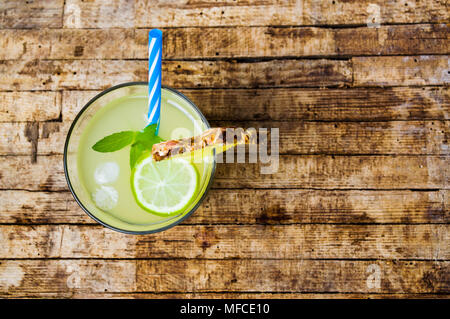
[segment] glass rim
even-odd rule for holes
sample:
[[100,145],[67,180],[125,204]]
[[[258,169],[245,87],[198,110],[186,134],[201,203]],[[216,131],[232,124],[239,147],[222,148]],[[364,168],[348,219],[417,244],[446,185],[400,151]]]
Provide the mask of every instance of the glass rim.
[[[67,133],[64,148],[63,158],[64,174],[70,191],[75,200],[85,213],[94,220],[105,227],[121,233],[136,235],[140,235],[151,234],[164,231],[177,225],[186,219],[194,213],[202,203],[211,187],[215,175],[216,165],[215,157],[213,155],[211,174],[207,185],[204,192],[201,197],[192,209],[180,218],[166,226],[157,229],[145,231],[134,231],[123,229],[108,224],[95,216],[85,207],[73,188],[70,179],[67,166],[67,154],[69,141],[76,123],[82,115],[89,107],[92,104],[102,96],[110,92],[123,87],[139,85],[148,85],[148,83],[143,81],[137,81],[133,82],[128,82],[119,84],[102,91],[89,100],[78,113],[73,120]],[[178,95],[189,103],[200,117],[202,121],[206,124],[207,128],[212,128],[203,114],[193,102],[182,93],[177,90],[164,85],[160,86]]]

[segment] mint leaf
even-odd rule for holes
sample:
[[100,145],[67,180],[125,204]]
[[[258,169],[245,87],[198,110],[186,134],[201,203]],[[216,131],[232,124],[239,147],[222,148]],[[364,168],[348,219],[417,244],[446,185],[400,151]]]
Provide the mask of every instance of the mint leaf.
[[144,129],[143,128],[140,132],[145,135],[151,137],[155,136],[157,127],[157,123],[146,126]]
[[158,124],[153,124],[146,127],[142,130],[137,133],[135,141],[141,143],[147,147],[147,148],[151,149],[152,145],[156,143],[158,143],[162,141],[163,140],[156,135],[155,136],[157,125]]
[[140,158],[144,156],[143,155],[147,153],[149,154],[151,153],[151,149],[147,149],[142,143],[135,143],[131,146],[130,153],[130,168],[133,169]]
[[136,133],[135,141],[131,147],[130,152],[130,168],[133,169],[138,161],[145,156],[145,157],[150,156],[153,144],[159,143],[159,142],[163,141],[159,136],[155,135],[157,126],[157,124],[153,124],[146,127],[140,131]]
[[121,149],[130,144],[132,144],[130,150],[130,166],[132,170],[137,162],[144,156],[150,156],[153,144],[163,141],[159,136],[155,135],[157,126],[157,124],[152,124],[139,131],[123,131],[109,135],[98,141],[92,148],[96,151],[105,153],[106,152],[113,152]]
[[119,150],[132,143],[135,139],[137,132],[133,131],[123,131],[116,133],[112,134],[105,137],[100,140],[92,146],[92,149],[98,152],[113,152]]

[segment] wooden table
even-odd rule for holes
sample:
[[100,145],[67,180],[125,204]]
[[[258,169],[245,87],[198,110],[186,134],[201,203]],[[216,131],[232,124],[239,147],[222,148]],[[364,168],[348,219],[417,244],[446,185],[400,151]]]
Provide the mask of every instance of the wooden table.
[[[325,0],[283,1],[221,1],[218,8],[215,1],[127,1],[83,1],[79,0],[17,1],[7,0],[0,3],[0,297],[123,297],[130,298],[191,297],[219,298],[414,297],[450,297],[449,184],[449,112],[450,107],[449,12],[444,1]],[[79,208],[68,191],[63,172],[62,155],[67,128],[80,108],[99,91],[123,82],[147,80],[147,31],[155,26],[164,30],[163,83],[182,91],[197,104],[212,124],[280,128],[280,167],[273,175],[260,175],[260,164],[219,164],[212,189],[198,211],[179,226],[155,235],[133,236],[114,232],[95,223]]]

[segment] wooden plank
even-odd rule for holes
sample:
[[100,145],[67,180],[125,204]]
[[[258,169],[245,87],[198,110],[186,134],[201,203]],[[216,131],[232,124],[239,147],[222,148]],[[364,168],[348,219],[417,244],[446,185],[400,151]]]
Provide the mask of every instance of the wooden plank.
[[[193,215],[183,222],[184,225],[213,224],[293,224],[302,223],[345,224],[349,223],[366,224],[385,224],[450,223],[449,209],[446,205],[450,194],[448,190],[432,191],[344,191],[305,190],[287,189],[258,190],[244,189],[227,189],[221,190],[211,189],[203,203]],[[69,192],[39,192],[17,191],[0,191],[0,201],[2,205],[0,211],[0,224],[56,224],[60,223],[75,224],[96,224],[96,222],[87,216],[77,204]]]
[[133,58],[135,52],[132,48],[134,41],[134,30],[130,29],[107,29],[103,30],[99,29],[95,30],[59,29],[25,30],[10,29],[8,30],[0,30],[0,43],[5,49],[0,52],[0,60],[10,60],[21,59],[25,60],[44,59],[128,59]]
[[[173,59],[194,58],[283,57],[336,56],[359,55],[436,54],[447,54],[450,43],[449,36],[449,28],[446,24],[432,25],[417,25],[383,26],[379,28],[351,28],[337,29],[310,27],[247,27],[225,28],[196,28],[164,29],[164,44],[163,57]],[[148,30],[139,28],[136,32],[136,47],[135,58],[146,58],[148,54]]]
[[0,92],[0,122],[14,122],[37,121],[47,121],[59,119],[62,110],[61,101],[61,96],[60,92]]
[[[450,112],[450,88],[435,88],[427,87],[419,88],[397,87],[395,88],[371,88],[325,89],[320,90],[303,88],[258,89],[250,90],[239,89],[233,90],[210,89],[204,90],[182,90],[201,110],[209,120],[284,120],[288,118],[293,120],[324,121],[372,121],[418,119],[448,119]],[[65,102],[63,107],[67,107]]]
[[0,61],[0,72],[3,76],[0,79],[0,90],[12,90],[16,91],[39,90],[84,89],[105,89],[110,86],[125,82],[145,79],[147,64],[143,61],[131,61],[115,60],[117,61],[103,60],[39,60],[21,61]]
[[[134,45],[134,35],[135,31],[132,29],[115,29],[89,30],[63,29],[55,31],[49,31],[49,37],[53,44],[48,59],[128,59],[135,58]],[[107,9],[111,9],[111,6],[106,6]],[[148,52],[146,57],[148,58]]]
[[[401,293],[405,294],[432,293],[449,294],[449,261],[376,261],[290,260],[162,260],[0,260],[0,292],[2,296],[26,294],[68,294],[152,292],[162,293],[167,292],[199,293],[204,292],[240,292],[253,293],[277,292],[318,293],[322,292],[333,293]],[[374,271],[380,274],[380,283],[372,280]]]
[[60,260],[44,260],[36,261],[18,260],[16,261],[0,261],[0,290],[2,295],[14,295],[22,293],[31,292],[36,293],[65,293],[75,291],[82,292],[135,291],[136,279],[135,280],[136,268],[135,261],[131,261],[117,262],[116,260],[104,261]]
[[231,163],[219,164],[216,171],[214,187],[219,188],[272,188],[276,187],[287,188],[297,187],[302,188],[317,188],[332,189],[337,188],[362,189],[393,189],[404,188],[413,189],[448,188],[448,171],[449,157],[442,157],[426,156],[422,157],[408,156],[292,156],[286,155],[279,157],[279,165],[274,164],[273,168],[274,174],[262,174],[261,168],[267,165],[250,164],[246,163],[241,165]]
[[107,1],[103,0],[97,1],[71,0],[66,0],[64,7],[64,28],[127,28],[134,27],[135,14],[134,1],[122,0]]
[[[205,260],[192,262],[185,260],[178,260],[174,263],[169,260],[160,263],[152,263],[148,261],[138,261],[136,270],[137,280],[137,290],[150,291],[205,291],[270,291],[319,292],[323,291],[346,292],[368,292],[372,291],[387,292],[430,292],[439,291],[445,294],[449,289],[448,262],[432,262],[420,263],[416,262],[344,261],[318,261],[310,260],[296,261],[292,260],[280,262],[279,260],[226,260],[218,262]],[[372,269],[372,265],[379,266],[381,276],[379,289],[367,284]],[[428,276],[433,278],[427,281]]]
[[1,2],[0,11],[0,28],[57,28],[62,27],[62,21],[64,1],[62,0],[40,0],[21,2],[13,0],[6,0]]
[[[277,86],[284,87],[300,86],[319,87],[343,85],[352,81],[350,61],[330,60],[321,59],[319,60],[277,60],[257,62],[215,61],[164,61],[162,67],[162,71],[165,75],[163,84],[176,88],[212,87],[216,88],[263,87]],[[72,89],[103,89],[123,82],[147,80],[148,61],[116,60],[34,60],[32,61],[0,61],[0,72],[3,76],[0,80],[0,90],[49,90]]]
[[[445,24],[421,24],[419,25],[405,25],[383,26],[379,28],[351,28],[337,29],[310,27],[247,27],[225,28],[171,28],[163,29],[164,40],[163,59],[244,58],[273,57],[293,57],[366,55],[447,54],[450,43],[448,35],[449,27]],[[148,29],[64,29],[24,30],[10,29],[0,31],[0,44],[5,50],[0,51],[0,60],[19,59],[147,59],[148,51]]]
[[61,155],[55,156],[37,156],[36,163],[31,156],[10,156],[2,157],[0,161],[0,189],[17,189],[40,190],[68,190],[67,184],[64,176],[63,167],[63,159]]
[[52,43],[48,36],[49,32],[48,29],[38,30],[29,29],[25,30],[19,29],[7,29],[1,30],[0,28],[0,45],[4,49],[0,51],[0,60],[21,59],[36,59],[49,57]]
[[355,86],[391,86],[400,85],[404,86],[409,85],[441,85],[450,83],[450,71],[449,56],[434,56],[396,57],[356,57],[352,58],[353,68],[353,78]]
[[419,154],[450,155],[447,141],[450,136],[450,127],[448,122],[433,121],[429,122],[345,122],[341,123],[335,122],[300,122],[296,121],[284,122],[240,122],[212,121],[210,125],[221,127],[264,128],[270,129],[279,128],[279,154],[338,154],[342,155],[363,154]]
[[[450,158],[445,156],[345,156],[311,155],[307,156],[287,155],[280,155],[279,160],[278,172],[275,165],[273,174],[261,174],[261,168],[271,164],[244,164],[230,163],[218,164],[213,184],[213,188],[306,188],[339,189],[447,189],[450,175],[448,171]],[[37,160],[34,164],[29,156],[2,156],[0,162],[0,190],[6,190],[16,189],[23,190],[39,190],[43,191],[54,190],[68,190],[64,175],[61,155],[37,156]]]
[[[276,3],[264,1],[258,2],[244,2],[229,0],[221,1],[220,6],[214,1],[191,1],[180,4],[169,0],[154,2],[147,0],[137,0],[136,5],[136,23],[137,27],[224,26],[299,25],[365,25],[372,23],[390,24],[397,23],[411,23],[444,22],[449,21],[449,15],[445,3],[438,0],[422,2],[389,2],[378,0],[319,2],[312,0],[301,1],[291,0]],[[107,19],[99,16],[98,19]]]
[[40,192],[18,191],[0,191],[0,200],[1,204],[0,211],[0,223],[17,223],[22,224],[45,223],[75,223],[94,224],[96,222],[86,215],[77,204],[69,192]]
[[[371,88],[325,89],[320,90],[303,88],[247,89],[182,89],[181,91],[199,107],[208,120],[284,120],[331,121],[380,121],[442,119],[450,119],[450,87],[425,87],[421,88],[405,87],[394,87],[392,88]],[[101,91],[63,91],[62,116],[64,121],[71,121],[86,103]]]
[[337,188],[360,189],[396,189],[401,188],[414,189],[447,188],[449,176],[448,170],[450,158],[446,157],[423,156],[419,157],[411,156],[292,156],[287,155],[279,157],[279,165],[273,164],[273,174],[262,174],[261,167],[270,165],[254,164],[242,164],[226,163],[218,165],[215,176],[214,188],[223,188],[316,188],[333,189]]
[[448,223],[450,218],[449,209],[446,205],[450,192],[446,190],[429,192],[405,191],[338,191],[275,189],[267,190],[248,190],[244,189],[234,190],[230,189],[222,190],[212,189],[197,212],[187,219],[184,224],[214,223],[227,224],[279,224],[302,223]]
[[[442,85],[449,82],[448,65],[448,56],[426,56],[406,57],[357,57],[352,59],[353,66],[347,61],[317,59],[319,60],[276,60],[256,62],[210,61],[164,61],[162,70],[166,75],[164,84],[177,88],[192,88],[196,87],[213,88],[293,87],[297,86],[316,87],[337,86],[352,83],[352,67],[355,86],[395,86],[418,85]],[[110,61],[92,60],[69,60],[65,61],[34,60],[29,62],[21,61],[0,61],[0,70],[4,75],[0,80],[0,90],[47,90],[70,89],[103,89],[122,82],[144,80],[146,77],[147,61],[117,60]]]
[[59,29],[25,30],[10,29],[8,30],[0,30],[0,43],[5,49],[0,52],[0,60],[23,59],[23,60],[46,59],[125,59],[133,58],[135,52],[132,48],[134,41],[134,30],[130,29],[112,29],[98,30]]
[[[376,122],[290,122],[244,121],[227,122],[221,121],[209,121],[213,127],[269,128],[279,128],[279,154],[331,154],[344,155],[365,154],[450,155],[448,144],[450,132],[449,122],[437,121],[428,122],[418,121]],[[0,155],[22,155],[31,154],[34,149],[35,140],[29,137],[30,123],[0,123]],[[39,135],[37,153],[42,155],[55,154],[62,154],[66,137],[71,123],[67,122],[39,123]]]
[[278,86],[282,87],[303,86],[307,87],[314,86],[324,87],[348,84],[352,81],[352,71],[349,61],[331,60],[320,59],[316,60],[276,60],[259,62],[215,61],[168,61],[163,64],[163,72],[167,72],[166,79],[172,77],[169,83],[165,80],[165,84],[177,88],[207,87],[224,88],[236,88],[243,87],[248,88]]
[[[215,28],[195,28],[163,29],[164,43],[163,57],[168,59],[199,58],[221,58],[256,57],[311,56],[328,56],[336,54],[336,47],[334,39],[334,31],[331,29],[306,27],[302,28],[295,27],[289,28],[259,27]],[[148,54],[148,29],[137,29],[136,34],[136,57],[145,58]]]
[[253,259],[397,259],[448,260],[450,256],[450,248],[448,244],[450,237],[450,225],[317,225],[276,225],[178,226],[160,233],[144,236],[131,236],[110,230],[102,226],[56,225],[23,226],[19,225],[1,225],[0,230],[0,237],[5,239],[0,247],[0,258],[143,258],[195,258],[222,259],[236,258]]
[[354,28],[336,29],[335,34],[336,52],[340,55],[393,55],[410,54],[414,55],[421,54],[433,54],[431,53],[445,54],[449,53],[448,47],[450,46],[449,27],[447,24],[435,24],[431,25],[411,25],[389,26],[382,26],[378,28]]

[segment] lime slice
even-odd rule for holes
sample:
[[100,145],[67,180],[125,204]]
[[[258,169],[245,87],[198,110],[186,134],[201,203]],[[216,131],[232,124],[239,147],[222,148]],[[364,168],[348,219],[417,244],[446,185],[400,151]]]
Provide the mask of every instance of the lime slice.
[[152,213],[163,216],[169,216],[177,214],[183,211],[192,201],[198,187],[199,181],[197,170],[189,161],[182,159],[176,159],[159,162],[155,162],[150,155],[138,163],[134,169],[131,176],[131,181],[133,193],[138,204],[146,210]]

